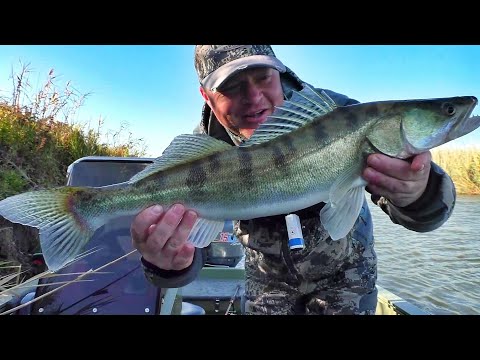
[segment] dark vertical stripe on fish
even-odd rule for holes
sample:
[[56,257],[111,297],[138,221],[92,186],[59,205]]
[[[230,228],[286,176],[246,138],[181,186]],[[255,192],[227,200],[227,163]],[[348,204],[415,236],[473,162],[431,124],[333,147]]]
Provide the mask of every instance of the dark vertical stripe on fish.
[[276,144],[271,147],[272,155],[272,159],[274,164],[277,169],[282,169],[286,166],[287,162],[287,160],[280,146]]
[[292,158],[294,158],[297,153],[297,149],[295,145],[293,137],[289,133],[282,138],[280,145],[283,145],[278,149],[281,153],[283,148],[283,151],[281,160],[274,164],[283,167],[283,172],[286,177],[291,176],[289,164]]
[[370,106],[366,108],[366,113],[365,113],[366,118],[377,118],[379,115],[379,110],[377,106],[375,104],[374,106]]
[[287,134],[282,138],[282,142],[288,150],[287,154],[290,155],[295,154],[297,150],[295,146],[293,138],[291,135],[292,134]]
[[201,189],[206,185],[207,181],[207,174],[202,165],[202,163],[194,163],[190,169],[189,168],[188,176],[186,180],[186,184],[190,191],[192,191],[192,195],[195,199],[196,194],[201,198],[203,190]]
[[252,156],[248,148],[238,148],[237,155],[238,153],[239,162],[240,166],[239,167],[239,176],[246,185],[250,187],[254,185],[253,168]]
[[345,125],[350,129],[355,128],[358,126],[359,119],[357,115],[352,111],[348,110],[350,109],[345,109],[344,113],[344,117],[346,121]]
[[213,154],[208,157],[208,168],[210,173],[220,172],[221,168],[220,155],[217,153]]
[[314,140],[317,142],[321,141],[322,142],[327,138],[328,138],[329,135],[324,126],[323,123],[316,123],[314,127]]
[[166,179],[168,179],[169,178],[165,176],[165,174],[161,172],[158,172],[151,175],[147,178],[146,179],[142,179],[134,183],[133,185],[135,188],[142,189],[141,192],[145,191],[156,192],[160,189],[164,189],[166,185]]

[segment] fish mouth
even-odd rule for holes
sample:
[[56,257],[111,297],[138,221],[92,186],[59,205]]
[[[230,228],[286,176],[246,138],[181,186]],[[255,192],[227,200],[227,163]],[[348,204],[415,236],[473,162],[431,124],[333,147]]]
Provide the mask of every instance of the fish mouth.
[[480,125],[480,116],[471,116],[475,107],[478,103],[478,99],[474,96],[471,96],[471,105],[465,110],[463,114],[459,116],[457,121],[453,125],[451,130],[449,133],[449,139],[451,140],[456,138],[467,134],[477,129]]
[[478,104],[478,100],[475,96],[471,96],[472,103],[470,107],[467,110],[464,118],[466,119],[470,117],[474,109]]

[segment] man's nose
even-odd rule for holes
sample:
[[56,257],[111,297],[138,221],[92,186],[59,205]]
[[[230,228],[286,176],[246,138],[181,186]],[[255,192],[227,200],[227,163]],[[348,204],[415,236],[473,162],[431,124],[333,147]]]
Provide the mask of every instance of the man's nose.
[[243,98],[244,102],[249,103],[255,103],[259,101],[263,95],[262,88],[253,82],[249,82],[245,85],[243,93]]

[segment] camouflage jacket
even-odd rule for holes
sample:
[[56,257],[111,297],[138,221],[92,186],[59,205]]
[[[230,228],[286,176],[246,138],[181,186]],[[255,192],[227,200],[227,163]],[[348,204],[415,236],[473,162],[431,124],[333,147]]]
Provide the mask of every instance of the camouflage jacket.
[[[394,207],[386,198],[378,196],[371,196],[372,202],[380,207],[390,218],[393,223],[401,225],[408,229],[419,232],[427,232],[435,229],[442,225],[449,217],[454,207],[456,196],[454,184],[451,179],[439,166],[432,162],[429,180],[426,191],[415,203],[403,208]],[[281,257],[288,250],[287,245],[288,237],[286,230],[284,214],[271,217],[254,219],[247,221],[237,222],[234,230],[237,237],[245,247],[258,251],[267,256]],[[322,249],[328,236],[319,219],[319,212],[325,203],[321,203],[294,213],[300,216],[305,239],[309,239],[304,250],[297,257],[296,268],[308,268],[312,262],[312,257],[322,253]],[[167,287],[179,287],[187,284],[195,278],[205,262],[207,253],[203,250],[197,249],[195,255],[193,264],[188,268],[180,272],[155,271],[144,266],[148,278],[158,286]],[[205,133],[234,145],[238,145],[245,140],[224,128],[218,121],[207,104],[205,102],[200,124],[194,129],[194,133]],[[347,237],[354,237],[362,242],[364,247],[373,247],[373,227],[369,208],[365,199],[359,218]],[[287,72],[281,75],[283,89],[287,100],[291,95],[292,89],[301,90],[305,83],[297,77],[295,73],[287,68]],[[339,106],[355,104],[357,101],[346,96],[323,88]]]

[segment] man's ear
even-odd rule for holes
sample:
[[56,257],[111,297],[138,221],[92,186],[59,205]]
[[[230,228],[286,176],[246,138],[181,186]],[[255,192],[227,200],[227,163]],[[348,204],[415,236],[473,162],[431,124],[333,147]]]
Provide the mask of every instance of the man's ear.
[[201,85],[199,89],[202,96],[206,102],[209,102],[209,99],[204,88]]

